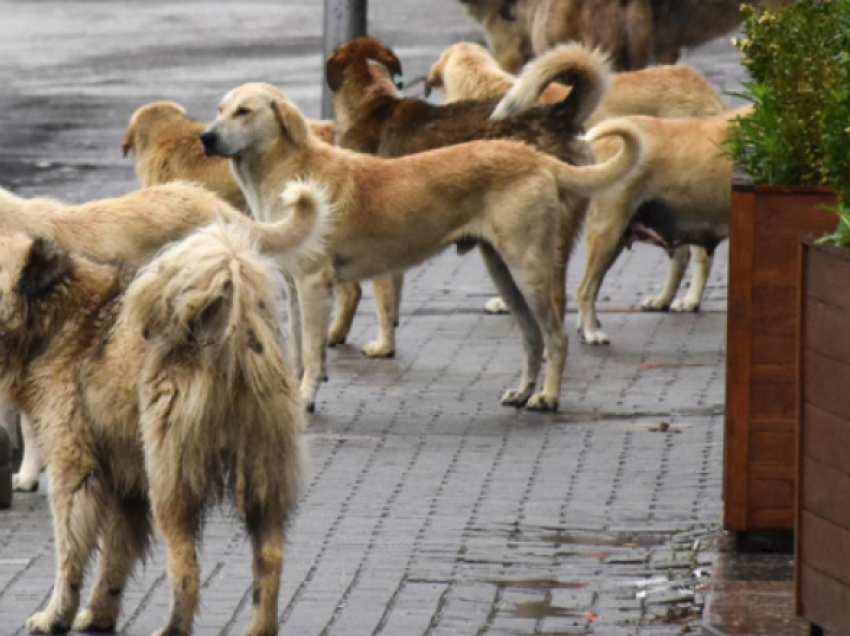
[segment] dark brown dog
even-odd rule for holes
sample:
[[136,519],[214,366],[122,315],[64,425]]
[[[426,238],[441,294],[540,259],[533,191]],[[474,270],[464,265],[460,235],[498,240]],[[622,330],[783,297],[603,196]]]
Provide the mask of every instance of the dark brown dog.
[[[457,102],[446,106],[437,106],[415,98],[402,98],[393,80],[402,74],[402,64],[389,47],[372,38],[361,36],[336,49],[326,63],[326,78],[333,95],[336,118],[337,143],[343,148],[388,157],[398,157],[475,140],[508,139],[523,141],[570,164],[583,166],[594,162],[588,143],[577,138],[583,122],[599,103],[607,85],[609,70],[605,58],[578,45],[567,45],[573,53],[574,63],[559,70],[558,76],[574,90],[561,102],[528,110],[519,115],[498,120],[488,119],[499,100]],[[379,339],[363,348],[366,355],[386,357],[395,354],[394,331],[401,281],[400,276],[373,280],[381,331]],[[572,197],[562,212],[560,247],[560,266],[555,274],[556,301],[562,317],[565,303],[565,269],[574,241],[586,215],[587,199]],[[341,291],[337,317],[328,337],[331,344],[345,342],[360,295],[359,285],[347,283]]]

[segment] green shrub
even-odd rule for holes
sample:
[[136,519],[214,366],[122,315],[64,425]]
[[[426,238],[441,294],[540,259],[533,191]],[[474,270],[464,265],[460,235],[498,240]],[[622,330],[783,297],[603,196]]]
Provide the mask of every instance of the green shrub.
[[826,185],[832,187],[838,198],[839,225],[836,234],[826,238],[850,247],[850,0],[798,0],[775,12],[757,9],[749,5],[742,6],[744,38],[732,42],[743,54],[743,62],[751,77],[739,96],[751,102],[753,107],[751,116],[737,119],[724,146],[725,153],[757,184]]

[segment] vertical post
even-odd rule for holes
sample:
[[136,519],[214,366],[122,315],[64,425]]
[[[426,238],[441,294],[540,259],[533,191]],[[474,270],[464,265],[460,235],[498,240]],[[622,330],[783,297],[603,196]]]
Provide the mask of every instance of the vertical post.
[[348,40],[367,33],[368,0],[324,0],[324,53],[322,73],[322,119],[333,119],[332,97],[324,79],[324,62],[336,47]]

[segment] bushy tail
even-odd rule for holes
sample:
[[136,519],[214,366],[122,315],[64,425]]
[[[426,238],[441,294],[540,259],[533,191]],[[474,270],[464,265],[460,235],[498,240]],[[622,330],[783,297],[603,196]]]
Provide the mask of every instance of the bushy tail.
[[287,212],[283,220],[274,223],[252,222],[252,231],[257,236],[259,249],[265,254],[273,254],[284,269],[292,270],[297,267],[299,261],[321,251],[332,222],[332,209],[326,187],[316,180],[295,180],[287,184],[281,196]]
[[605,162],[587,166],[572,166],[550,157],[550,164],[560,186],[584,196],[593,196],[617,184],[629,173],[643,162],[646,144],[643,131],[627,117],[605,121],[591,129],[583,138],[590,142],[607,137],[616,136],[622,138],[622,146],[616,154]]
[[519,114],[533,107],[549,84],[556,81],[573,87],[565,99],[553,106],[553,116],[571,117],[577,124],[583,123],[598,106],[604,95],[611,77],[610,64],[606,55],[599,48],[591,51],[576,42],[558,46],[529,63],[507,94],[501,100],[491,115],[491,119],[502,119]]
[[283,287],[277,261],[259,254],[256,236],[244,222],[212,224],[165,248],[136,278],[128,289],[123,310],[126,320],[142,329],[147,341],[141,404],[143,432],[146,444],[173,458],[165,465],[180,464],[182,485],[199,498],[210,499],[227,486],[240,506],[263,505],[273,514],[285,515],[297,501],[303,465],[300,434],[304,421],[296,382],[287,368],[284,343],[277,308]]

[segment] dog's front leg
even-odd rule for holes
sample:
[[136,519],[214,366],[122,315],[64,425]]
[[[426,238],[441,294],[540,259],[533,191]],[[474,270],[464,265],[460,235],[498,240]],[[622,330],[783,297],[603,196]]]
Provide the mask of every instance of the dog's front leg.
[[41,462],[35,432],[31,423],[27,417],[22,414],[21,419],[21,429],[23,440],[23,457],[19,472],[13,476],[13,490],[24,492],[36,492],[39,487],[39,479],[41,468]]
[[378,340],[365,344],[363,351],[368,357],[393,357],[395,353],[395,327],[397,323],[400,303],[401,290],[403,283],[403,274],[379,277],[372,280],[379,326],[379,335]]
[[658,295],[649,297],[644,300],[641,306],[642,310],[647,311],[666,311],[670,306],[678,290],[690,257],[690,251],[687,246],[683,246],[676,249],[670,262],[668,270],[668,275],[663,289]]
[[301,383],[300,392],[304,407],[310,412],[315,411],[315,400],[319,385],[326,377],[326,340],[330,315],[333,284],[333,272],[331,266],[321,266],[299,275],[297,282],[302,315],[304,372]]
[[65,456],[70,461],[57,460],[58,465],[50,466],[51,494],[51,505],[54,522],[56,561],[56,576],[52,596],[47,609],[31,616],[26,623],[26,628],[33,634],[51,634],[68,633],[78,609],[85,567],[96,545],[100,523],[106,512],[106,497],[103,484],[95,472],[80,472],[90,468],[79,463],[79,458],[91,457],[91,453],[86,449],[67,449]]
[[694,271],[690,288],[688,292],[684,298],[674,301],[669,309],[674,312],[695,312],[699,311],[707,282],[713,263],[713,254],[703,247],[692,246],[691,253],[693,257]]

